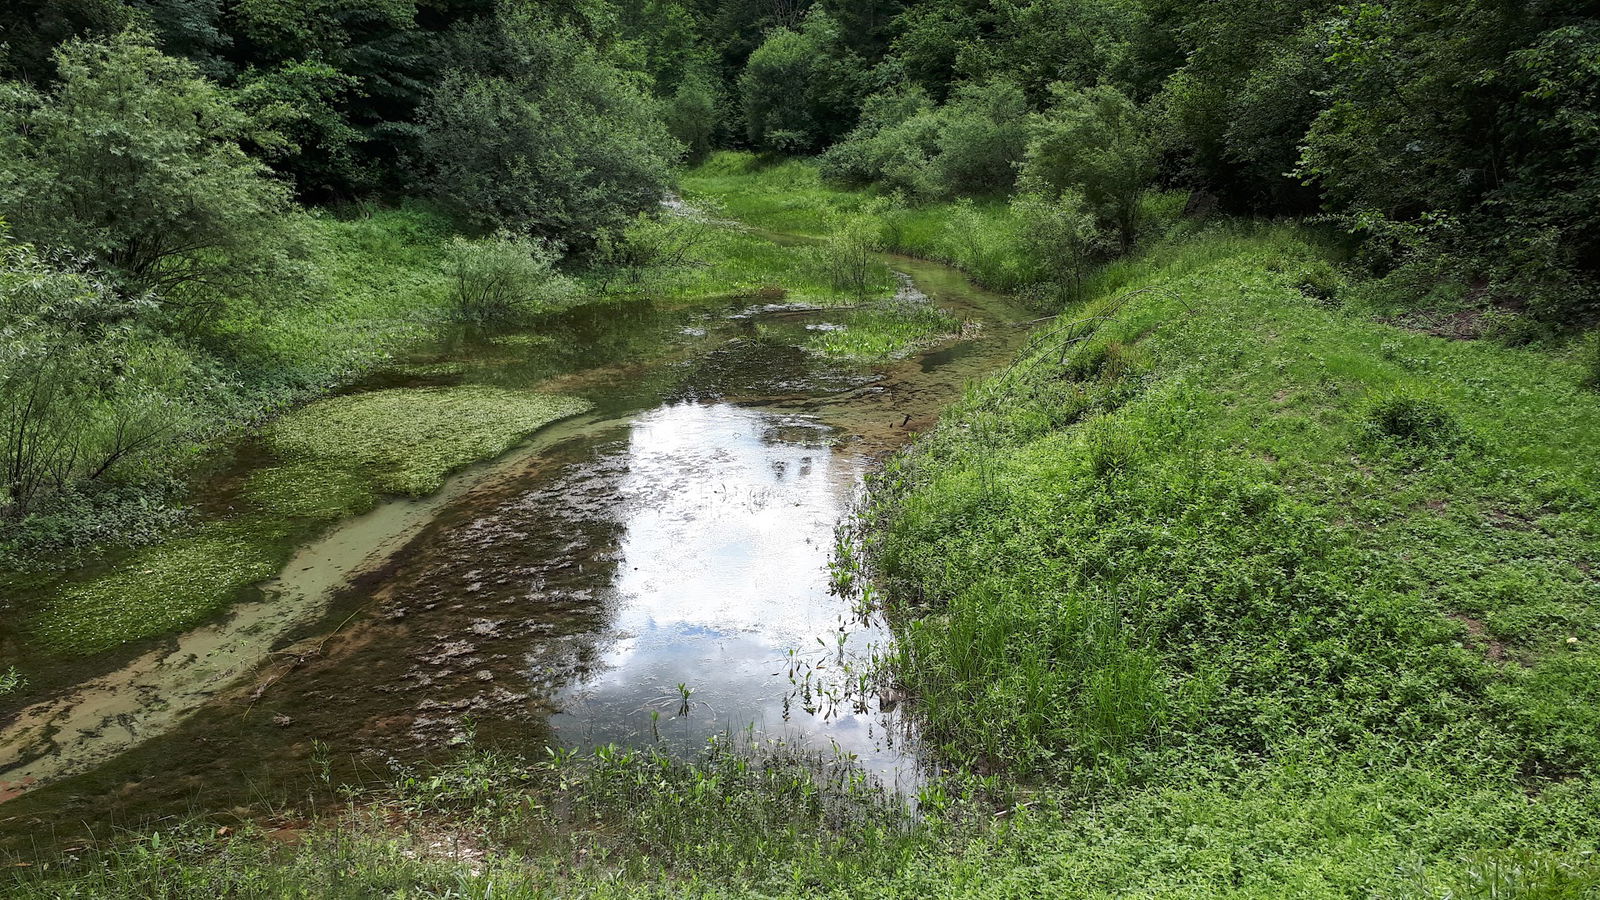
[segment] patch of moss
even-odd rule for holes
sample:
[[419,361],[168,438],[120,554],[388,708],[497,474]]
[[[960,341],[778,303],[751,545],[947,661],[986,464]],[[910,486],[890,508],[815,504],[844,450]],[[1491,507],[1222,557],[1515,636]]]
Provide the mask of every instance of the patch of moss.
[[32,633],[35,640],[60,652],[91,653],[192,625],[234,600],[246,587],[274,576],[283,562],[285,529],[254,518],[208,523],[182,537],[141,549],[105,574],[90,580],[66,584],[34,615]]
[[283,417],[266,430],[267,444],[286,460],[315,461],[318,466],[336,466],[369,474],[376,490],[415,496],[437,489],[448,472],[466,462],[499,454],[542,425],[583,411],[589,405],[579,399],[483,386],[449,388],[392,389],[339,397],[316,403]]
[[419,496],[437,489],[449,472],[471,462],[500,454],[543,425],[587,409],[587,402],[574,398],[480,386],[383,390],[322,400],[286,415],[266,428],[267,443],[283,462],[256,471],[246,483],[243,508],[232,518],[205,522],[172,539],[138,550],[104,573],[86,580],[62,580],[32,612],[29,630],[35,641],[58,652],[86,654],[189,627],[229,605],[251,586],[276,575],[297,542],[319,526],[369,509],[384,492]]

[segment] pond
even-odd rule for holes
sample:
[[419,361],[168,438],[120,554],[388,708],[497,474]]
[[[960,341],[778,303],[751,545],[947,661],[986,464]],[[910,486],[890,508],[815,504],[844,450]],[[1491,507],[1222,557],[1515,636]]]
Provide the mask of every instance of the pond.
[[719,307],[676,308],[647,301],[590,304],[565,311],[516,333],[456,335],[372,377],[357,390],[473,384],[534,388],[582,397],[593,409],[545,428],[501,458],[463,470],[427,499],[390,501],[302,546],[278,577],[214,622],[169,640],[110,671],[93,672],[14,716],[0,732],[0,827],[9,844],[65,839],[81,821],[127,824],[195,812],[252,815],[294,796],[308,778],[377,781],[399,764],[450,752],[468,739],[532,753],[550,745],[661,744],[688,755],[716,735],[847,754],[891,787],[913,787],[925,766],[902,710],[863,681],[873,647],[891,637],[830,589],[835,536],[874,461],[928,427],[968,383],[1007,361],[1021,340],[1021,310],[938,264],[897,257],[889,263],[936,303],[970,324],[959,339],[871,367],[841,364],[801,350],[784,335],[831,325],[830,310],[732,300]]

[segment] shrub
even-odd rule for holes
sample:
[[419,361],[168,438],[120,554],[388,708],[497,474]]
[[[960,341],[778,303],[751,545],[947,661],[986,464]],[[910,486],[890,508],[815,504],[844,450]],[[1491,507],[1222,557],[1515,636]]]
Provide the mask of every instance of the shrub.
[[504,12],[495,20],[493,41],[506,46],[505,60],[484,59],[484,65],[500,65],[495,72],[459,71],[444,77],[423,107],[423,155],[432,170],[435,191],[459,216],[484,229],[509,228],[587,252],[604,229],[621,227],[631,216],[656,206],[669,184],[671,167],[681,149],[667,132],[653,103],[571,29],[553,26],[534,15]]
[[1431,447],[1446,447],[1460,443],[1466,436],[1454,413],[1437,400],[1403,391],[1395,391],[1380,396],[1369,404],[1366,415],[1369,433],[1378,438],[1413,445]]
[[56,52],[61,80],[47,96],[16,88],[0,99],[0,210],[23,240],[86,258],[117,277],[129,295],[152,291],[182,314],[181,324],[196,329],[220,313],[226,294],[276,288],[295,243],[288,225],[289,192],[241,149],[239,141],[253,126],[222,89],[199,76],[191,63],[163,55],[146,34],[130,30],[101,42],[71,41]]
[[698,165],[710,157],[717,132],[720,116],[718,91],[712,76],[703,69],[696,68],[687,73],[664,109],[664,119],[668,132],[686,149],[686,162],[691,165]]
[[822,156],[823,177],[845,185],[876,184],[920,198],[996,195],[1010,192],[1016,178],[1016,168],[1026,146],[1027,107],[1022,93],[1013,83],[998,79],[961,87],[946,105],[936,108],[922,88],[902,86],[875,94],[864,102],[860,124]]
[[604,233],[597,245],[589,272],[593,273],[602,292],[609,291],[618,278],[637,288],[651,272],[663,273],[691,265],[693,252],[714,238],[716,233],[704,210],[685,211],[665,214],[641,213],[621,231]]
[[568,298],[573,290],[570,280],[554,271],[553,266],[560,256],[549,244],[501,231],[490,238],[473,240],[457,237],[450,243],[451,269],[454,283],[452,297],[455,315],[461,320],[475,322],[508,321],[557,305]]
[[1002,78],[960,86],[938,115],[937,150],[932,166],[939,191],[943,196],[996,195],[1009,193],[1015,184],[1018,166],[1025,155],[1027,142],[1028,107],[1022,90],[1014,83]]
[[1153,148],[1143,115],[1133,101],[1109,84],[1084,90],[1058,84],[1052,88],[1050,107],[1034,119],[1023,172],[1025,185],[1034,190],[1079,190],[1102,227],[1115,232],[1123,250],[1131,246],[1137,234],[1142,200],[1155,174]]
[[815,258],[827,279],[834,288],[860,298],[866,297],[873,285],[874,261],[879,250],[882,227],[876,216],[869,214],[841,214],[831,214],[828,220],[828,235],[816,250]]
[[1012,201],[1011,207],[1017,222],[1022,255],[1030,277],[1045,287],[1058,305],[1078,298],[1083,275],[1099,255],[1108,249],[1108,241],[1097,225],[1094,217],[1086,208],[1081,194],[1068,189],[1055,197],[1033,192],[1021,194]]
[[939,193],[940,187],[930,161],[937,150],[940,122],[930,99],[921,89],[913,87],[879,92],[865,100],[860,122],[845,139],[829,148],[821,157],[821,173],[824,178],[849,186],[876,184],[912,197],[928,197]]
[[122,300],[107,282],[49,265],[29,245],[10,243],[0,231],[0,413],[0,509],[18,519],[27,514],[40,496],[68,491],[81,482],[107,481],[189,426],[192,413],[182,398],[194,367],[188,356],[167,340],[138,326],[134,314],[149,304]]

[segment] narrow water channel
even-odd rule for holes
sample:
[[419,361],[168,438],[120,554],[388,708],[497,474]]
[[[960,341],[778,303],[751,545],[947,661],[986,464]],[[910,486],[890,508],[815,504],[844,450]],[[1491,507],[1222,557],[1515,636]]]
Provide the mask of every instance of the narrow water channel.
[[472,382],[533,387],[584,397],[595,411],[549,427],[503,458],[462,471],[432,498],[388,503],[308,544],[254,603],[27,709],[0,728],[0,783],[11,788],[0,808],[0,835],[10,844],[42,841],[82,820],[128,825],[155,815],[249,810],[294,794],[296,780],[317,767],[351,781],[379,777],[394,764],[449,751],[469,737],[532,753],[547,745],[664,744],[687,754],[719,734],[850,754],[891,786],[915,783],[920,767],[914,735],[874,696],[845,699],[825,689],[887,637],[828,590],[834,535],[873,460],[926,427],[965,384],[1005,361],[1019,342],[1021,311],[941,265],[894,257],[890,263],[937,303],[975,325],[961,339],[876,367],[845,366],[820,360],[782,338],[829,324],[829,312],[731,301],[722,308],[595,304],[560,313],[520,334],[462,335],[372,378],[366,389]]

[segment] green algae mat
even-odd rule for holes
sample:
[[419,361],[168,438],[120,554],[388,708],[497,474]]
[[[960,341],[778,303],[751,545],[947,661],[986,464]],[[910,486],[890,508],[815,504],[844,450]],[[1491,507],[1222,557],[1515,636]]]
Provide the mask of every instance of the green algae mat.
[[45,590],[29,616],[29,638],[54,653],[88,654],[194,625],[250,592],[254,585],[276,574],[297,544],[327,524],[372,508],[383,495],[423,496],[439,488],[449,473],[469,463],[500,455],[546,424],[586,411],[590,404],[577,398],[471,384],[462,387],[389,389],[329,398],[288,413],[265,428],[261,436],[273,460],[249,476],[229,515],[202,521],[160,543],[143,548],[85,579],[67,579]]

